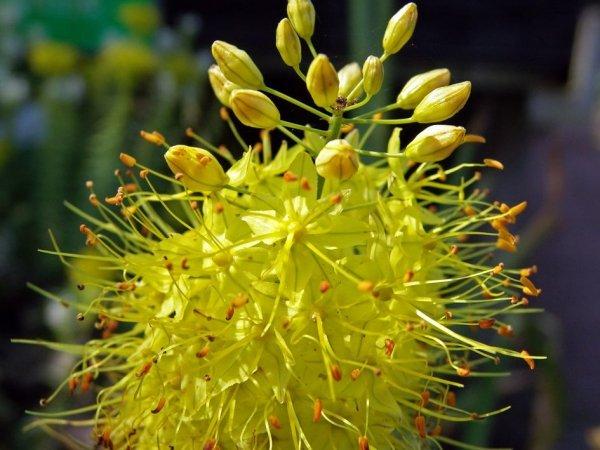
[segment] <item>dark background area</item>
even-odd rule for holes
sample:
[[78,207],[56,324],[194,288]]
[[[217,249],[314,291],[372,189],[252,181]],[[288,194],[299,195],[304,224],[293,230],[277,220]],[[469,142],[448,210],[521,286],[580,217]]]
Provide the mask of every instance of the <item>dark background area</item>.
[[[484,149],[465,150],[460,159],[492,157],[505,162],[505,172],[483,180],[495,197],[510,204],[527,199],[530,205],[520,229],[523,245],[515,264],[537,264],[541,270],[536,279],[545,292],[537,304],[548,312],[521,322],[522,335],[536,352],[550,355],[532,374],[515,363],[513,377],[497,382],[473,380],[471,401],[475,409],[490,409],[512,403],[514,409],[493,420],[467,427],[455,436],[484,445],[541,450],[545,449],[568,450],[600,447],[591,430],[600,425],[597,405],[600,400],[600,305],[598,301],[600,261],[600,213],[597,209],[600,183],[600,4],[590,1],[520,0],[425,0],[419,3],[419,23],[411,42],[386,67],[386,83],[381,96],[393,101],[405,81],[413,74],[438,67],[450,67],[455,81],[472,80],[473,94],[466,109],[454,120],[488,139]],[[58,362],[45,350],[9,344],[11,337],[57,338],[57,331],[48,324],[44,301],[24,286],[28,280],[55,291],[64,285],[65,272],[34,251],[39,246],[48,247],[47,236],[37,228],[3,227],[0,236],[0,359],[0,449],[52,448],[41,441],[22,437],[24,409],[33,409],[54,383],[48,374]],[[304,87],[280,61],[274,45],[274,28],[285,13],[285,1],[199,0],[164,0],[158,3],[167,27],[176,28],[189,13],[197,15],[199,26],[191,45],[201,61],[208,61],[210,44],[218,38],[241,46],[251,54],[271,85],[300,98],[309,99]],[[315,44],[319,51],[328,54],[338,69],[352,60],[362,62],[370,53],[377,54],[388,17],[405,3],[391,0],[352,0],[344,1],[315,1],[317,20]],[[3,170],[1,213],[7,223],[18,208],[28,208],[27,196],[17,203],[10,188],[11,177],[26,177],[23,186],[33,188],[37,180],[27,170],[43,161],[37,161],[20,172]],[[214,112],[215,103],[203,94],[197,101],[202,110]],[[214,142],[231,142],[226,132],[211,128]],[[80,196],[70,191],[67,199],[79,202]],[[67,214],[57,202],[60,217]],[[301,121],[302,113],[288,119]],[[191,124],[177,123],[180,130]]]

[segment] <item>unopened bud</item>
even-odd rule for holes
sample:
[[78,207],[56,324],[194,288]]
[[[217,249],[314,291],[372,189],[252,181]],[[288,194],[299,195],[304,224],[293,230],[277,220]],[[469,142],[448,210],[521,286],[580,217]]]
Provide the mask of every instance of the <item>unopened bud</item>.
[[406,147],[405,154],[409,159],[420,163],[427,162],[435,162],[440,161],[448,157],[458,146],[462,144],[465,133],[464,127],[459,127],[448,125],[432,125],[427,128],[417,135]]
[[195,191],[215,191],[221,189],[228,181],[228,177],[225,173],[222,167],[216,159],[209,151],[199,148],[182,145],[177,145],[169,148],[165,155],[166,162],[171,170],[176,174],[181,174],[179,179],[187,189]]
[[389,55],[397,53],[408,41],[413,34],[417,19],[417,6],[413,3],[409,3],[400,9],[390,20],[385,31],[382,43],[384,52]]
[[315,161],[316,168],[319,175],[326,179],[343,180],[349,179],[357,172],[359,165],[359,160],[357,152],[354,149],[346,140],[340,139],[329,141],[319,153]]
[[301,58],[301,47],[299,38],[289,19],[285,18],[279,22],[276,31],[276,46],[285,64],[292,67],[296,67],[300,64]]
[[362,72],[364,81],[363,87],[366,94],[370,96],[375,95],[381,88],[383,82],[384,74],[383,64],[380,58],[373,56],[369,56],[364,63]]
[[232,91],[239,88],[238,86],[227,79],[218,65],[213,65],[209,68],[208,73],[209,81],[216,96],[222,104],[226,106],[230,106],[229,101]]
[[269,129],[274,128],[280,124],[280,115],[279,111],[273,102],[264,94],[256,90],[238,89],[233,92],[230,98],[231,107],[236,116],[243,124],[254,128]]
[[327,107],[335,103],[338,95],[339,85],[339,79],[334,67],[329,60],[327,56],[323,54],[319,54],[312,62],[307,72],[306,81],[307,88],[315,104],[321,107]]
[[315,10],[314,6],[310,0],[288,0],[287,9],[288,17],[298,35],[308,41],[312,36],[314,32],[315,22]]
[[416,121],[422,123],[430,123],[443,121],[451,117],[461,110],[466,103],[469,97],[471,89],[471,84],[468,80],[464,82],[453,84],[448,86],[440,87],[435,89],[425,96],[415,109],[412,118]]
[[409,80],[402,89],[397,98],[397,105],[403,109],[414,109],[421,101],[428,94],[435,89],[440,87],[447,86],[450,81],[450,71],[445,68],[440,69],[436,69],[416,75]]
[[251,88],[258,89],[264,87],[264,82],[263,77],[260,71],[246,52],[231,44],[221,41],[215,41],[212,45],[212,54],[225,77],[231,82],[236,84],[244,88]]
[[339,86],[338,95],[342,97],[347,98],[348,96],[359,83],[362,79],[362,74],[361,69],[358,63],[354,62],[346,65],[339,70],[338,73]]

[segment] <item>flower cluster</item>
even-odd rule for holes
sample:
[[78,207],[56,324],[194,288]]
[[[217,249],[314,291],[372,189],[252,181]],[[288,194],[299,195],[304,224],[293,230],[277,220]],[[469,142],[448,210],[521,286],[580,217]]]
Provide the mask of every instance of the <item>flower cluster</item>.
[[[201,146],[168,145],[160,132],[141,132],[146,141],[166,148],[165,158],[172,177],[144,166],[127,153],[120,156],[127,169],[116,173],[120,183],[116,194],[101,201],[89,181],[90,199],[99,216],[87,216],[80,229],[92,251],[71,255],[56,248],[53,252],[66,261],[83,257],[97,263],[104,276],[88,277],[80,289],[99,289],[99,295],[86,305],[76,304],[79,320],[95,320],[102,336],[79,346],[47,343],[43,345],[78,353],[82,358],[49,401],[65,388],[72,393],[94,389],[97,401],[86,407],[58,413],[41,413],[36,425],[93,425],[97,444],[106,448],[244,449],[259,448],[353,449],[436,448],[454,441],[444,434],[444,424],[484,418],[505,410],[472,412],[459,409],[455,400],[464,378],[482,373],[485,364],[505,356],[521,358],[533,369],[536,356],[486,343],[489,332],[508,338],[514,333],[508,319],[541,292],[530,279],[536,268],[514,269],[487,262],[493,250],[516,251],[517,239],[508,229],[527,206],[486,201],[487,192],[474,187],[480,176],[477,168],[503,169],[501,162],[489,159],[448,168],[440,163],[466,142],[484,142],[459,126],[430,124],[403,148],[399,128],[392,128],[386,152],[366,148],[374,126],[440,122],[452,117],[467,103],[470,82],[451,83],[448,69],[435,69],[409,79],[392,105],[357,115],[351,112],[366,105],[383,85],[384,63],[410,40],[417,20],[417,7],[410,2],[391,18],[382,41],[382,56],[369,56],[361,67],[354,62],[337,72],[326,55],[316,53],[312,41],[316,15],[311,0],[288,0],[287,16],[276,28],[276,46],[283,60],[304,82],[315,105],[309,105],[267,86],[259,69],[244,50],[217,40],[211,49],[217,63],[209,71],[210,82],[223,106],[221,113],[245,151],[238,161],[226,148],[213,146],[189,128],[187,134]],[[325,126],[308,126],[285,121],[273,99],[308,111]],[[229,110],[244,125],[260,129],[261,142],[249,147],[239,134]],[[301,67],[303,41],[313,57],[305,73]],[[409,118],[383,118],[399,109],[411,111]],[[275,133],[287,139],[274,151]],[[88,413],[91,417],[78,420],[73,416]]]

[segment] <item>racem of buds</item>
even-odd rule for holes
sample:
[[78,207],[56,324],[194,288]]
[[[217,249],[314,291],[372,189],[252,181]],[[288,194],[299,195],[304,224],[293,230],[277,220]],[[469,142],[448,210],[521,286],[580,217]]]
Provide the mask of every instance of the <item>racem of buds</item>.
[[327,107],[335,103],[338,95],[339,83],[338,74],[326,55],[320,53],[312,62],[307,72],[306,81],[307,88],[315,104],[321,107]]
[[235,115],[243,124],[254,128],[267,129],[272,129],[279,125],[280,121],[280,112],[273,102],[264,94],[256,90],[238,89],[233,92],[230,98],[231,107]]
[[409,80],[402,89],[397,98],[396,104],[403,109],[414,109],[421,101],[428,94],[435,89],[446,86],[450,83],[450,71],[444,67],[440,69],[436,69],[416,75]]
[[315,10],[314,6],[310,0],[288,0],[287,9],[287,15],[298,35],[306,40],[310,40],[314,32],[315,24]]
[[194,191],[210,192],[219,190],[228,183],[229,179],[227,175],[220,164],[216,159],[209,151],[199,148],[182,145],[177,145],[169,148],[165,155],[166,161],[169,167],[187,189]]
[[228,80],[225,76],[221,70],[218,65],[214,64],[209,68],[208,73],[209,81],[214,92],[217,97],[222,104],[228,107],[230,106],[229,101],[232,91],[240,88],[238,86]]
[[285,18],[279,22],[276,31],[276,46],[285,64],[291,67],[297,67],[301,61],[301,46],[299,38],[289,19]]
[[409,159],[420,163],[429,162],[437,162],[446,158],[460,145],[464,142],[465,128],[448,125],[433,125],[428,127],[416,136],[408,145],[405,150],[405,154]]
[[339,96],[346,98],[360,82],[362,79],[362,74],[361,69],[358,63],[353,62],[346,65],[339,70],[338,73],[339,86],[338,95]]
[[464,82],[454,84],[435,89],[424,97],[414,110],[412,117],[416,122],[423,123],[430,123],[443,121],[453,116],[464,107],[469,97],[471,89],[471,84],[468,80]]
[[326,179],[337,180],[348,180],[357,172],[359,165],[359,159],[357,153],[347,140],[341,139],[329,141],[318,154],[315,161],[316,169],[319,175]]
[[415,28],[418,14],[416,4],[410,3],[400,9],[390,20],[385,31],[382,43],[385,54],[390,55],[397,53],[408,41],[411,38]]
[[264,85],[263,75],[246,52],[233,45],[223,41],[215,41],[212,45],[212,54],[225,77],[230,81],[244,88],[261,89]]
[[383,64],[380,58],[371,55],[366,60],[363,66],[363,77],[364,81],[363,86],[365,93],[370,96],[375,95],[381,88],[384,77],[384,71]]

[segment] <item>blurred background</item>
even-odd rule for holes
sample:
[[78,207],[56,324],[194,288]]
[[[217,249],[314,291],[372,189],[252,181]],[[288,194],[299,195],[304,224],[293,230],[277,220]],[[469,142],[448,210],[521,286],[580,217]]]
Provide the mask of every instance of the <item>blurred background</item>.
[[[61,382],[72,361],[67,356],[38,348],[12,345],[9,338],[42,338],[76,342],[85,340],[93,331],[76,321],[70,313],[26,286],[27,281],[72,299],[80,295],[57,258],[41,255],[35,250],[52,246],[46,229],[51,228],[63,249],[77,251],[84,243],[77,229],[80,220],[64,207],[63,199],[86,209],[85,180],[94,179],[99,196],[113,194],[118,152],[127,151],[151,166],[163,168],[161,152],[138,138],[139,129],[160,130],[170,142],[187,142],[184,131],[189,125],[214,143],[234,144],[218,116],[218,107],[206,79],[212,40],[222,39],[247,49],[273,87],[307,99],[304,87],[280,60],[274,45],[274,28],[285,12],[285,1],[198,0],[0,0],[0,359],[0,449],[44,449],[62,448],[39,431],[22,433],[29,419],[23,414]],[[512,404],[512,411],[493,420],[473,423],[451,433],[473,444],[521,449],[600,449],[600,304],[597,300],[600,266],[600,213],[594,210],[600,203],[600,3],[581,0],[427,0],[419,3],[419,23],[412,41],[386,67],[386,84],[377,102],[390,103],[411,75],[438,67],[449,67],[456,81],[471,79],[474,91],[466,109],[452,121],[488,138],[485,147],[460,149],[456,159],[497,158],[506,164],[503,174],[485,173],[483,181],[495,198],[512,204],[527,198],[530,205],[520,226],[521,250],[509,262],[519,265],[538,264],[537,282],[545,292],[532,306],[546,309],[543,315],[524,315],[513,325],[517,332],[514,344],[551,357],[531,373],[521,364],[506,363],[513,373],[512,378],[473,380],[462,405],[481,411]],[[336,67],[380,52],[380,40],[389,17],[404,4],[396,0],[317,0],[316,47],[330,56]],[[258,140],[257,134],[250,130],[246,138]]]

